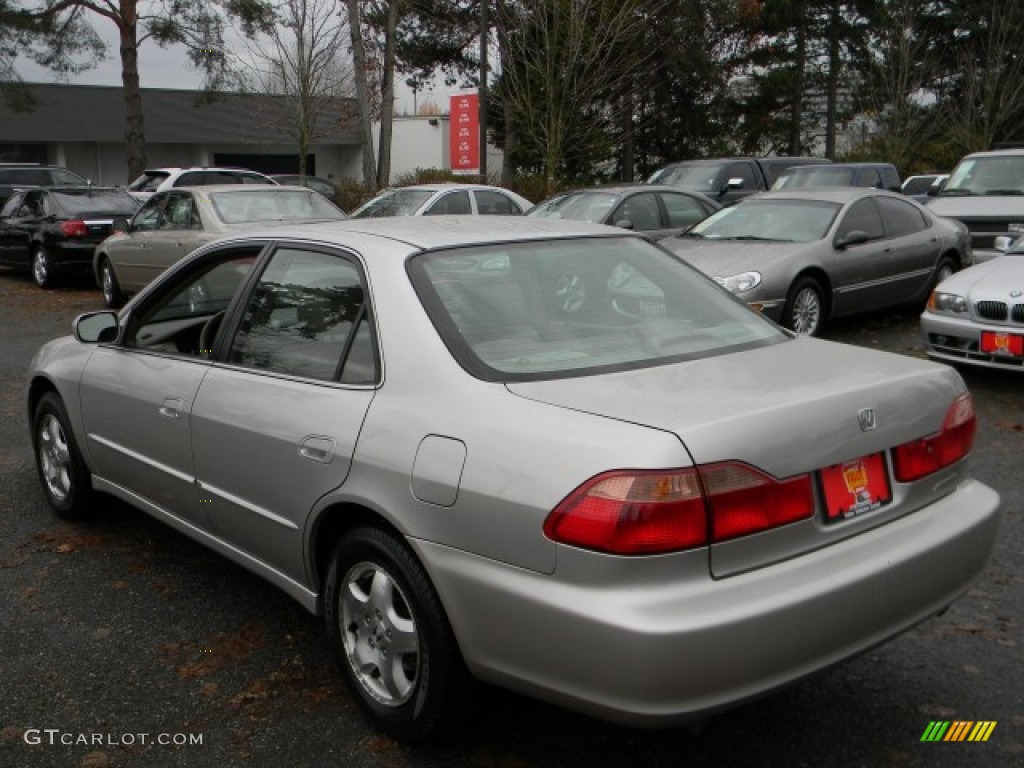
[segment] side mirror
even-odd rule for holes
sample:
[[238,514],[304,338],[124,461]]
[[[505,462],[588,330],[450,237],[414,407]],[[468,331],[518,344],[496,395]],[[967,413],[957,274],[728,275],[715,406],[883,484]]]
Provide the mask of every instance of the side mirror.
[[74,322],[73,327],[75,338],[82,343],[97,343],[110,342],[116,340],[119,330],[119,322],[117,313],[110,311],[99,311],[79,315]]
[[633,230],[634,226],[633,222],[629,219],[624,218],[614,222],[615,226],[621,228],[629,230]]
[[854,245],[865,243],[870,239],[866,232],[859,230],[853,230],[844,237],[836,240],[835,247],[841,249]]
[[131,231],[129,220],[124,218],[115,218],[112,223],[111,228],[112,234],[126,233]]
[[1011,248],[1015,238],[1007,236],[997,236],[994,240],[993,246],[995,250],[1005,253]]
[[744,186],[744,182],[743,178],[739,177],[729,178],[726,185],[726,189],[742,189]]

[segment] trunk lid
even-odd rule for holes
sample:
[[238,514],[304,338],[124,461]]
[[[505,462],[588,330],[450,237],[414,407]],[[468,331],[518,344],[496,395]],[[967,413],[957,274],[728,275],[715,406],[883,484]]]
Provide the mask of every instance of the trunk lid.
[[[812,472],[816,510],[814,518],[711,546],[711,571],[716,576],[730,575],[824,546],[901,516],[952,490],[964,470],[962,462],[911,485],[896,484],[892,476],[889,448],[938,432],[952,402],[965,388],[954,369],[915,359],[808,338],[798,339],[757,350],[660,367],[599,376],[507,385],[513,394],[551,404],[669,431],[680,439],[697,465],[739,460],[781,479]],[[892,499],[879,508],[842,520],[826,522],[823,469],[879,453]],[[872,412],[874,427],[861,427],[866,409]]]

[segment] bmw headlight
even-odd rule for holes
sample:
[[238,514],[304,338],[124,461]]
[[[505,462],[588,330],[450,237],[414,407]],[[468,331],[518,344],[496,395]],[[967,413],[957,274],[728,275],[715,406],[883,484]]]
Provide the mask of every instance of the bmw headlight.
[[936,291],[933,291],[928,302],[928,308],[934,311],[948,312],[961,314],[967,312],[967,303],[963,296],[955,294]]
[[755,271],[751,271],[727,277],[714,277],[715,281],[734,294],[742,293],[751,290],[761,284],[761,274]]

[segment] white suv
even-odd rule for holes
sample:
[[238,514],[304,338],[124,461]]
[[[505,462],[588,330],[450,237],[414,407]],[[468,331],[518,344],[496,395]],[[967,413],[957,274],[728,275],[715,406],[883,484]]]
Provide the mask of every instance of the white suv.
[[193,186],[203,186],[238,183],[247,184],[262,184],[277,185],[274,180],[258,172],[245,169],[213,167],[164,167],[148,169],[128,186],[128,191],[137,199],[144,202],[155,193],[174,187]]

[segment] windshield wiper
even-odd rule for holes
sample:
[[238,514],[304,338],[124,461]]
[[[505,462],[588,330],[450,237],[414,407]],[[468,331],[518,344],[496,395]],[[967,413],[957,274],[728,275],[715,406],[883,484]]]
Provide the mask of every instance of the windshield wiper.
[[726,239],[740,241],[754,241],[777,242],[792,242],[792,240],[783,239],[750,235],[743,235],[741,236],[734,236],[722,239]]
[[945,189],[941,191],[939,196],[943,197],[964,196],[974,196],[976,193],[968,189]]
[[1024,191],[1017,189],[989,189],[984,192],[985,195],[995,195],[1016,196],[1024,194]]

